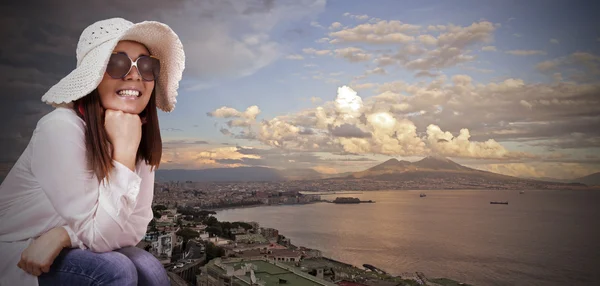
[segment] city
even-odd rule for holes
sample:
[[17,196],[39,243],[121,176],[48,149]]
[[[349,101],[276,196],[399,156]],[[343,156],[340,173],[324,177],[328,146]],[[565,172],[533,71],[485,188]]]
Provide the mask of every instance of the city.
[[[266,226],[262,227],[258,222],[220,222],[212,216],[215,212],[207,209],[212,208],[288,204],[300,204],[322,202],[320,195],[305,195],[297,191],[270,190],[273,186],[252,183],[244,184],[225,184],[218,187],[212,186],[210,193],[206,189],[198,190],[199,186],[191,182],[182,183],[172,182],[165,184],[156,183],[156,195],[153,209],[155,217],[149,226],[145,237],[137,246],[148,251],[160,260],[168,272],[173,285],[274,285],[278,283],[287,283],[291,285],[465,285],[449,279],[439,278],[427,278],[423,272],[405,273],[399,276],[393,276],[372,265],[355,266],[323,256],[320,250],[294,245],[290,239],[276,229]],[[194,199],[197,195],[200,199]]]

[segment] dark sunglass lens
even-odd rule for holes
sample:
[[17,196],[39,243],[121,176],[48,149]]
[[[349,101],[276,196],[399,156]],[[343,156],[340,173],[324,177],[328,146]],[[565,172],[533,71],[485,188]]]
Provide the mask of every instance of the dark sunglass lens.
[[151,81],[154,80],[154,75],[152,71],[153,69],[152,64],[153,66],[152,58],[151,58],[147,56],[143,56],[138,59],[137,63],[137,67],[143,79],[147,81]]
[[124,77],[129,70],[131,66],[131,62],[127,55],[119,53],[117,54],[112,54],[109,60],[106,71],[108,75],[114,78],[120,78]]
[[159,59],[155,58],[151,58],[153,63],[152,68],[153,66],[153,72],[154,78],[155,80],[159,78],[160,71],[160,67],[161,68]]

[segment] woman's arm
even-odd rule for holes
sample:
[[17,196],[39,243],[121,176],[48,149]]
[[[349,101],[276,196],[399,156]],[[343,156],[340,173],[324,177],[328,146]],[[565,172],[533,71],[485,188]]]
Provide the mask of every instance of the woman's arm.
[[124,234],[127,229],[129,217],[135,208],[142,178],[134,172],[119,162],[113,160],[114,168],[109,175],[110,179],[110,185],[104,181],[99,185],[94,173],[87,168],[84,126],[72,118],[57,116],[46,118],[40,122],[32,137],[32,159],[31,164],[32,172],[57,212],[65,219],[77,238],[93,251],[103,252],[134,245],[138,242],[130,236]]
[[57,227],[45,233],[36,239],[22,252],[20,261],[18,262],[17,266],[29,274],[37,276],[48,272],[55,259],[63,248],[70,246],[71,242],[67,233],[63,227]]

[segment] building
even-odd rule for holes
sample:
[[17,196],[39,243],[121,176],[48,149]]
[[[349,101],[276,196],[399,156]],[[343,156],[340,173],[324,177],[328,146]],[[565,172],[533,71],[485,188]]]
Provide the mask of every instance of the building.
[[175,232],[171,232],[166,234],[158,236],[157,240],[152,242],[152,254],[160,259],[168,259],[172,258],[174,246],[177,241]]
[[263,235],[259,234],[237,234],[239,235],[235,235],[235,242],[242,243],[268,243],[268,241]]
[[270,241],[275,240],[276,242],[279,236],[279,232],[277,229],[269,228],[260,228],[260,234],[262,234],[266,239]]
[[205,286],[228,286],[259,285],[264,286],[284,284],[291,286],[301,285],[306,286],[320,285],[335,286],[337,285],[304,272],[295,267],[276,262],[269,262],[263,259],[247,260],[237,258],[222,260],[220,257],[212,260],[202,268],[202,273],[199,277],[198,285]]
[[165,265],[166,271],[174,274],[178,276],[185,281],[192,285],[197,285],[198,280],[196,276],[200,273],[200,266],[204,261],[204,259],[183,259],[176,262]]

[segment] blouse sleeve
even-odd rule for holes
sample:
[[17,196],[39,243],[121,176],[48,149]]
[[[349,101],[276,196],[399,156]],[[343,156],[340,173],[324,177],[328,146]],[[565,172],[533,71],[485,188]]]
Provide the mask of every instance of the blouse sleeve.
[[[104,252],[136,244],[139,240],[132,239],[134,235],[126,235],[129,229],[128,220],[135,208],[142,178],[122,164],[113,160],[114,167],[110,174],[110,184],[105,179],[100,185],[92,171],[87,169],[84,127],[78,122],[69,118],[55,116],[40,122],[32,137],[32,151],[31,170],[43,190],[56,210],[67,222],[71,232],[66,228],[70,236],[73,234],[92,251]],[[72,240],[72,245],[80,242]]]

